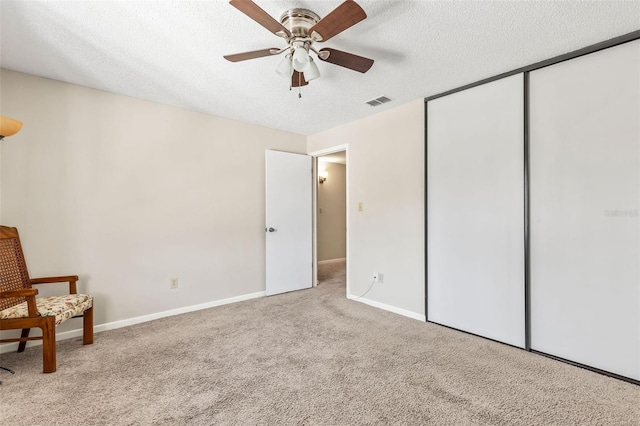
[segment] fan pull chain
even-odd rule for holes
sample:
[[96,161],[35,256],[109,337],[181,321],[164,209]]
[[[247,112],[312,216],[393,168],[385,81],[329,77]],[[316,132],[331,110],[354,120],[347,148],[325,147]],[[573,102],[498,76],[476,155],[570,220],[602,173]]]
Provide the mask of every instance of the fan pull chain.
[[[299,99],[302,97],[301,94],[301,85],[302,81],[301,81],[303,77],[302,78],[302,73],[299,73],[298,76],[298,86],[297,84],[298,90],[298,97]],[[289,90],[292,91],[293,86],[291,85],[290,84]]]

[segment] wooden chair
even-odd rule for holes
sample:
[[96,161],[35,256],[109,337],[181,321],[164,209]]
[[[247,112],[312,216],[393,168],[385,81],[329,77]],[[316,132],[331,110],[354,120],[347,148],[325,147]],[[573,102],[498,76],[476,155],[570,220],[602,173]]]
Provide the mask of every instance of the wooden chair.
[[[55,326],[70,318],[83,316],[83,344],[93,344],[93,299],[91,295],[77,294],[76,288],[77,276],[70,276],[30,279],[28,273],[17,229],[0,225],[0,330],[22,330],[21,338],[0,339],[0,343],[11,342],[20,342],[18,352],[24,351],[27,340],[43,340],[43,373],[51,373],[56,371],[56,343]],[[69,295],[37,298],[38,290],[31,287],[35,284],[64,283],[69,282]],[[29,337],[30,328],[39,327],[42,331],[42,337]]]

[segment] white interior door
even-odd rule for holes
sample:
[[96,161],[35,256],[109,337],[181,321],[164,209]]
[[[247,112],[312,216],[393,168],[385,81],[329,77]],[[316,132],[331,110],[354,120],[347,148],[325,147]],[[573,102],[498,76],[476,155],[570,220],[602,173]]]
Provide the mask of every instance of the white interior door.
[[312,287],[312,157],[299,154],[266,150],[266,221],[265,225],[266,239],[266,295],[272,295]]

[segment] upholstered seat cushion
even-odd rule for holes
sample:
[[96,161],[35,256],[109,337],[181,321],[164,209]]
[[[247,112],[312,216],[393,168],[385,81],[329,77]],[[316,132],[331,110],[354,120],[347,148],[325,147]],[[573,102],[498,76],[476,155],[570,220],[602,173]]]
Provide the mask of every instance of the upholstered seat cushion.
[[[55,316],[55,324],[58,325],[66,320],[82,313],[93,306],[93,296],[82,294],[67,294],[69,295],[36,298],[37,309],[42,316]],[[27,301],[15,306],[0,311],[0,319],[3,319],[28,317],[28,312]]]

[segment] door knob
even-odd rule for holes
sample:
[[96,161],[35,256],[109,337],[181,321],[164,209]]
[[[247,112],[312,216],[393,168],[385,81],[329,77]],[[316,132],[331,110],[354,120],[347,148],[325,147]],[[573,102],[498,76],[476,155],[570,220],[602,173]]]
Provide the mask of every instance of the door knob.
[[272,227],[270,227],[266,230],[268,230],[268,232],[275,232],[275,229]]

